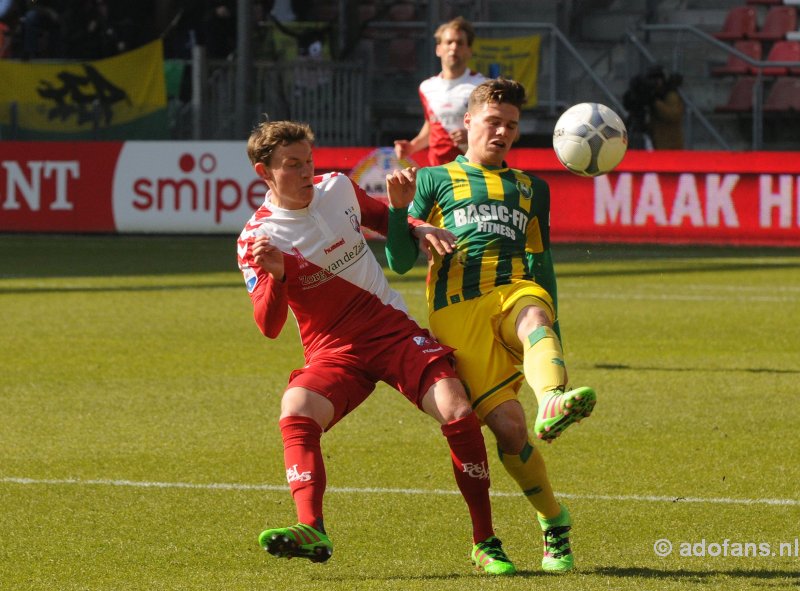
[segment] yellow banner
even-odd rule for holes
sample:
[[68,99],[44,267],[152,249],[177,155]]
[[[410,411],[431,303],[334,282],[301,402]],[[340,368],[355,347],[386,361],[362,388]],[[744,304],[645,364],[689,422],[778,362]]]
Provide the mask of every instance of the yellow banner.
[[166,108],[166,96],[162,42],[157,40],[138,49],[106,59],[88,62],[37,63],[0,60],[0,124],[10,125],[12,118],[12,104],[16,104],[16,121],[20,129],[68,133],[91,131],[95,127],[106,128],[131,122]]
[[534,108],[538,101],[537,86],[541,38],[540,34],[531,36],[496,39],[476,37],[472,45],[473,55],[470,65],[471,68],[493,78],[500,76],[513,79],[521,83],[525,87],[528,100],[524,108]]

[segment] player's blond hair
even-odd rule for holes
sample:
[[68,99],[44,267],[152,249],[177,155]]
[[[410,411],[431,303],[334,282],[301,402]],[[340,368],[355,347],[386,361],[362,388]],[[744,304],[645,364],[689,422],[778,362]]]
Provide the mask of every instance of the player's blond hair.
[[308,124],[292,121],[266,121],[254,128],[249,137],[247,147],[247,154],[252,164],[261,163],[268,165],[275,149],[279,146],[284,146],[302,141],[314,142],[314,134]]
[[506,103],[514,106],[521,110],[526,101],[525,90],[524,86],[515,80],[500,77],[500,78],[487,80],[475,87],[471,93],[468,100],[468,111],[473,114],[476,109],[485,104],[491,103],[500,104]]
[[452,29],[461,32],[465,33],[467,40],[467,45],[471,47],[475,38],[475,32],[474,28],[470,22],[462,17],[458,16],[450,21],[440,25],[435,31],[434,36],[437,45],[441,43],[446,30]]

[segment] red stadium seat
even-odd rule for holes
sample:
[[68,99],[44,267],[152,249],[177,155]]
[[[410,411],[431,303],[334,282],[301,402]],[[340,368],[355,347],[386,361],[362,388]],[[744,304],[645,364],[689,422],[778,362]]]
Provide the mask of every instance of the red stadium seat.
[[766,15],[764,23],[761,29],[749,35],[752,38],[762,40],[782,40],[788,32],[795,30],[797,27],[797,9],[793,6],[785,6],[781,5],[771,7]]
[[776,41],[767,57],[767,61],[794,62],[798,62],[798,67],[772,66],[763,68],[763,74],[771,76],[783,76],[789,74],[800,75],[800,41]]
[[738,6],[731,8],[727,15],[721,31],[713,34],[715,38],[723,40],[734,40],[747,38],[757,31],[756,9],[751,6]]
[[[750,65],[740,58],[731,53],[728,56],[727,63],[723,66],[715,67],[711,69],[711,74],[715,76],[726,75],[756,74],[756,67]],[[762,46],[760,41],[750,40],[739,40],[734,43],[733,48],[757,61],[762,60]]]
[[763,108],[765,112],[784,112],[792,110],[800,113],[800,78],[790,77],[782,77],[776,79],[765,100]]
[[753,108],[753,92],[756,82],[756,78],[752,77],[740,77],[733,86],[730,92],[727,103],[716,107],[714,112],[723,113],[740,113],[751,112]]

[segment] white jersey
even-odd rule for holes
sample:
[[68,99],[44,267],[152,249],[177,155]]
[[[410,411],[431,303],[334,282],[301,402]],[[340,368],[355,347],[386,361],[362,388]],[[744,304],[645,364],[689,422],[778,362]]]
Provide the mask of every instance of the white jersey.
[[487,79],[481,74],[467,69],[463,75],[455,79],[445,79],[440,74],[424,80],[419,87],[419,92],[425,113],[425,117],[430,126],[429,145],[429,160],[432,165],[444,164],[454,160],[461,151],[453,143],[450,137],[451,132],[464,128],[464,114],[466,113],[469,96],[475,87]]
[[[370,250],[361,229],[362,224],[385,236],[388,228],[388,206],[372,198],[346,176],[335,172],[314,178],[314,195],[308,207],[298,210],[286,210],[271,204],[269,191],[263,204],[248,221],[238,240],[238,262],[254,307],[255,320],[264,335],[276,338],[287,319],[287,305],[296,317],[307,361],[319,350],[345,349],[350,343],[391,333],[392,327],[409,321],[406,306],[399,293],[391,289],[380,265]],[[254,263],[251,250],[253,238],[265,233],[284,255],[286,281],[278,281]]]

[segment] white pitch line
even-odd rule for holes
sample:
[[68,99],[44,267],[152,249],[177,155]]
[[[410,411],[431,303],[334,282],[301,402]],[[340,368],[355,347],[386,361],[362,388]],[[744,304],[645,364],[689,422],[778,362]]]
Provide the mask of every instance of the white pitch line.
[[[38,479],[14,477],[2,477],[0,483],[5,484],[36,485],[70,485],[127,487],[142,488],[255,491],[289,491],[287,485],[224,483],[203,483],[140,481],[103,479]],[[614,495],[555,493],[565,498],[584,500],[649,502],[658,503],[682,503],[748,505],[800,506],[800,499],[744,499],[721,497],[685,497],[642,495]],[[459,491],[438,489],[350,487],[328,487],[326,493],[408,495],[459,495]],[[521,492],[492,491],[491,495],[497,497],[518,497]]]
[[752,295],[744,295],[732,297],[725,296],[678,294],[659,294],[629,293],[624,292],[620,293],[583,293],[571,296],[567,295],[566,300],[571,299],[636,300],[677,301],[707,301],[711,302],[715,301],[730,302],[736,301],[757,302],[767,302],[771,303],[782,302],[794,302],[798,301],[798,297],[789,295],[785,296],[777,296],[764,295],[760,296]]

